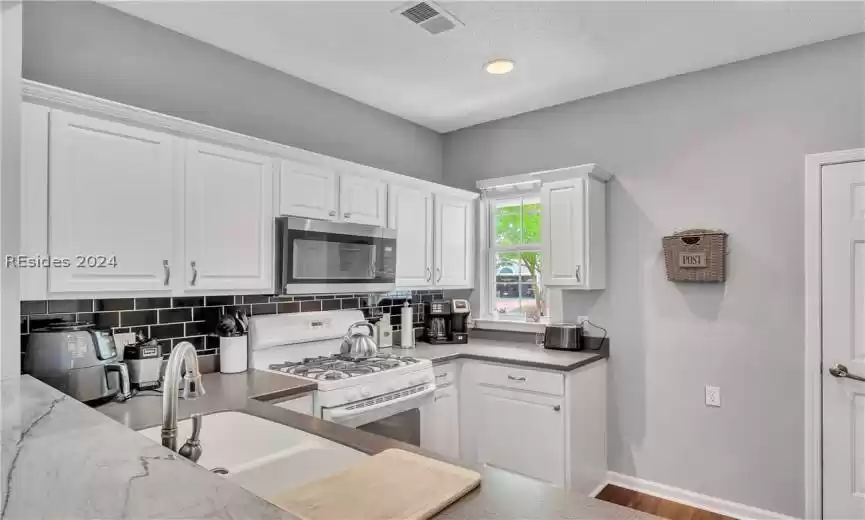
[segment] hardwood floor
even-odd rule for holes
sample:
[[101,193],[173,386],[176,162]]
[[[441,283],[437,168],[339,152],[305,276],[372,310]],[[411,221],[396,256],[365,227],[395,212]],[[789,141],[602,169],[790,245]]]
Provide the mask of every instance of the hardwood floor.
[[670,520],[735,520],[733,518],[667,500],[613,485],[607,485],[595,498],[661,517]]

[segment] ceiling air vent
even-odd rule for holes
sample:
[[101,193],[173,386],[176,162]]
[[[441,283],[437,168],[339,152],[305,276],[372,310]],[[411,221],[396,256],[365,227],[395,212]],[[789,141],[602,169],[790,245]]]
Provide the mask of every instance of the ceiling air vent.
[[463,26],[464,24],[441,7],[432,2],[426,1],[424,2],[412,2],[404,5],[392,11],[401,15],[415,24],[419,26],[431,34],[439,34]]

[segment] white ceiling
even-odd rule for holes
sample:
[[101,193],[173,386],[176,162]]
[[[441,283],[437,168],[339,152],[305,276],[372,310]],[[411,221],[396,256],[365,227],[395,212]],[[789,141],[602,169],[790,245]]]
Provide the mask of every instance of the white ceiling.
[[[390,11],[404,2],[212,2],[186,1],[110,4],[116,8],[261,63],[440,132],[445,132],[633,85],[864,31],[863,3],[741,2],[447,2],[441,4],[465,23],[465,27],[435,36]],[[515,70],[506,76],[491,76],[481,66],[491,57],[508,57],[517,61]]]

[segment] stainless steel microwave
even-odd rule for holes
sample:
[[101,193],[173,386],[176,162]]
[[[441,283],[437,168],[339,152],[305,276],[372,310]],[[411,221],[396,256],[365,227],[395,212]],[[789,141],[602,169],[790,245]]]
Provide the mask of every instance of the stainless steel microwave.
[[382,227],[290,217],[277,217],[275,221],[275,272],[277,283],[277,292],[281,294],[302,294],[391,291],[395,286],[396,262],[396,231]]

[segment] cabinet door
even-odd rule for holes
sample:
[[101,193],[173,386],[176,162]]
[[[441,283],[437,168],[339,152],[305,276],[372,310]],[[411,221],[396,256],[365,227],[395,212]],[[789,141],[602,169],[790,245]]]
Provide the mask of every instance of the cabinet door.
[[474,201],[447,197],[437,195],[435,206],[435,257],[434,280],[435,285],[445,287],[471,287],[473,282],[474,253],[473,213]]
[[430,451],[455,460],[459,460],[459,423],[458,392],[455,386],[451,385],[436,389],[432,402],[424,406],[421,410],[421,447]]
[[562,399],[477,385],[477,445],[478,463],[487,464],[564,487],[565,479],[564,427]]
[[[48,140],[49,108],[28,103],[22,103],[21,180],[21,220],[20,253],[29,257],[46,257],[48,253],[48,167],[49,145]],[[41,268],[18,269],[20,284],[20,300],[43,300],[47,298],[47,269]]]
[[582,286],[586,274],[585,263],[585,246],[586,230],[584,214],[585,204],[585,182],[583,178],[546,183],[541,189],[541,199],[543,208],[542,233],[544,248],[544,286]]
[[281,170],[280,195],[280,214],[282,215],[329,220],[337,220],[337,173],[331,170],[311,165],[290,161],[283,161]]
[[400,186],[391,186],[388,211],[389,227],[397,229],[397,248],[396,285],[402,287],[424,287],[432,284],[433,278],[433,197],[431,193]]
[[273,175],[275,160],[269,157],[225,147],[189,140],[186,150],[185,193],[185,263],[182,269],[185,289],[210,289],[267,290],[273,288],[272,270],[273,204]]
[[[172,258],[174,229],[172,183],[175,171],[172,158],[176,140],[173,136],[105,120],[54,110],[50,117],[49,192],[49,253],[54,257],[70,258],[71,268],[49,268],[49,291],[53,293],[67,292],[169,290],[168,264]],[[102,257],[116,258],[116,267],[103,263]],[[77,267],[79,254],[84,261],[84,267]]]
[[387,225],[386,215],[387,207],[387,184],[382,181],[343,173],[340,177],[340,196],[339,201],[340,217],[343,221],[361,224],[378,226],[383,227]]

